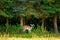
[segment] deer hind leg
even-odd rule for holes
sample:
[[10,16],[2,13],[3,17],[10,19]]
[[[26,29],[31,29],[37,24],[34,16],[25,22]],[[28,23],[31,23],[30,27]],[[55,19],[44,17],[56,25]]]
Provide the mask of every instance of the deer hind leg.
[[23,29],[23,33],[24,32],[27,30],[30,31],[27,29]]

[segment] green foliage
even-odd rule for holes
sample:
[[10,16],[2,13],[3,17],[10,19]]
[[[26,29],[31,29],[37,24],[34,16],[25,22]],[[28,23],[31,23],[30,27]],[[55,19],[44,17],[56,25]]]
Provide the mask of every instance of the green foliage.
[[[22,35],[21,36],[25,38],[26,37],[37,37],[46,36],[44,37],[49,36],[47,34],[49,33],[41,26],[37,25],[37,29],[35,29],[33,28],[31,33],[26,33]],[[27,34],[28,34],[28,35],[27,36]]]
[[32,33],[27,33],[23,34],[20,34],[20,37],[25,38],[32,38]]
[[43,0],[44,3],[51,3],[55,2],[55,0]]
[[7,36],[9,34],[8,38],[9,37],[19,37],[26,38],[39,37],[60,37],[60,34],[58,34],[58,35],[53,33],[49,33],[41,26],[37,25],[37,29],[35,31],[33,28],[31,33],[20,33],[21,30],[22,32],[22,27],[19,25],[9,25],[8,28],[5,24],[5,26],[0,25],[0,33],[4,36],[3,34],[6,34],[6,28],[8,33]]
[[[36,10],[37,12],[35,12],[33,11],[34,13],[31,14],[34,14],[35,17],[37,13],[37,17],[45,15],[44,16],[49,16],[49,14],[56,14],[57,13],[60,12],[60,6],[59,6],[59,3],[58,4],[59,0],[57,0],[57,1],[56,0],[16,0],[16,1],[13,1],[13,0],[2,0],[2,1],[0,0],[0,4],[1,5],[0,8],[2,8],[2,10],[7,15],[9,16],[9,18],[12,18],[14,16],[14,13],[13,12],[16,12],[16,14],[15,15],[18,14],[18,16],[28,16],[24,14],[27,14],[26,11],[27,11],[27,9],[31,8],[31,9],[35,8],[36,9],[37,8],[37,10]],[[40,11],[40,14],[39,14],[38,9]],[[44,10],[43,12],[42,10]],[[29,12],[28,14],[30,14]],[[41,10],[41,9],[43,9]],[[46,11],[44,12],[44,11]],[[55,1],[56,1],[56,2]],[[34,6],[35,5],[35,6]],[[35,14],[34,14],[35,13]],[[4,16],[4,15],[3,16]]]
[[[51,15],[60,14],[59,10],[60,12],[60,7],[58,1],[54,0],[40,0],[40,1],[34,4],[34,7],[37,12],[37,15],[40,15],[40,17],[44,17],[42,16],[46,17],[50,17],[48,16]],[[39,13],[40,11],[40,14]]]
[[8,16],[4,11],[0,10],[0,16],[8,17]]
[[[58,0],[15,0],[17,1],[9,0],[0,0],[0,16],[2,16],[10,18],[14,17],[16,15],[20,17],[26,17],[24,16],[29,17],[32,15],[35,15],[33,16],[37,18],[41,18],[45,17],[45,18],[53,15],[53,17],[56,13],[56,15],[60,14],[60,1]],[[1,26],[0,29],[1,34],[2,33],[6,32],[6,29],[8,33],[13,33],[11,34],[16,33],[18,33],[22,30],[20,25],[9,25],[8,28],[5,24],[5,26]],[[33,32],[34,32],[38,35],[45,33],[47,33],[47,31],[42,28],[44,27],[38,26],[37,30],[33,30]],[[26,36],[27,34],[24,35]],[[3,29],[3,30],[2,31],[2,29]],[[52,30],[52,29],[51,28],[51,30]],[[27,37],[28,37],[29,36],[27,36]]]
[[10,25],[7,30],[9,34],[10,33],[14,34],[17,33],[18,34],[21,30],[22,32],[22,29],[20,25]]
[[48,34],[47,30],[45,29],[41,26],[37,25],[37,29],[32,29],[32,33],[33,33],[39,36],[43,35],[44,37],[44,35],[48,36],[45,34]]
[[5,33],[14,34],[18,33],[17,34],[21,33],[22,29],[23,28],[19,25],[8,25],[10,26],[4,25],[6,26],[0,26],[0,33]]
[[0,33],[2,33],[2,34],[6,32],[6,28],[8,27],[0,25]]
[[0,9],[1,11],[2,9],[2,13],[0,12],[2,15],[2,16],[12,18],[13,14],[12,16],[12,8],[11,10],[13,3],[13,1],[9,0],[0,0],[0,6],[1,4]]

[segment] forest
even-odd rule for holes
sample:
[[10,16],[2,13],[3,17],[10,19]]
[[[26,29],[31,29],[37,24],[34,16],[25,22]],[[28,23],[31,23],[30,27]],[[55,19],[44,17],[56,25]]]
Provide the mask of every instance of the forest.
[[[43,33],[44,34],[48,34],[52,33],[55,34],[59,34],[60,32],[60,0],[0,0],[0,34],[6,34],[4,33],[9,34],[23,34],[24,36],[24,33],[22,32],[24,25],[31,26],[30,24],[34,24],[33,29],[32,27],[32,32],[29,34],[28,32],[28,34],[31,36],[31,33],[35,33],[38,35]],[[27,30],[25,31],[27,32]],[[27,34],[26,33],[26,35],[27,35]]]

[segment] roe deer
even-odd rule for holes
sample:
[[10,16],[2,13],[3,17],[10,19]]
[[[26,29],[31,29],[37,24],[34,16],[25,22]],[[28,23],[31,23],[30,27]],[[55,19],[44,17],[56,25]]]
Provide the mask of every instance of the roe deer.
[[32,27],[35,25],[33,24],[29,24],[32,26],[24,25],[23,27],[23,31],[24,33],[27,29],[30,33],[32,29]]

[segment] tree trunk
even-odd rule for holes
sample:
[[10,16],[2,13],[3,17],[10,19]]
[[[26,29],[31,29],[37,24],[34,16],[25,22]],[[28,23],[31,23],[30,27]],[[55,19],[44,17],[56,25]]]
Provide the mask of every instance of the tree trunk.
[[42,21],[42,26],[44,29],[45,18],[43,16]]
[[7,17],[6,20],[6,25],[7,29],[6,27],[6,33],[8,33],[8,31],[9,21]]
[[54,20],[54,32],[57,33],[58,33],[57,21],[57,15],[55,15],[54,18],[53,22]]
[[44,27],[45,19],[43,16],[42,21],[42,32],[45,28]]
[[23,20],[24,22],[24,26],[25,24],[25,19]]
[[9,21],[7,17],[6,19],[6,25],[8,26],[9,25]]
[[23,26],[23,17],[20,17],[20,25]]

